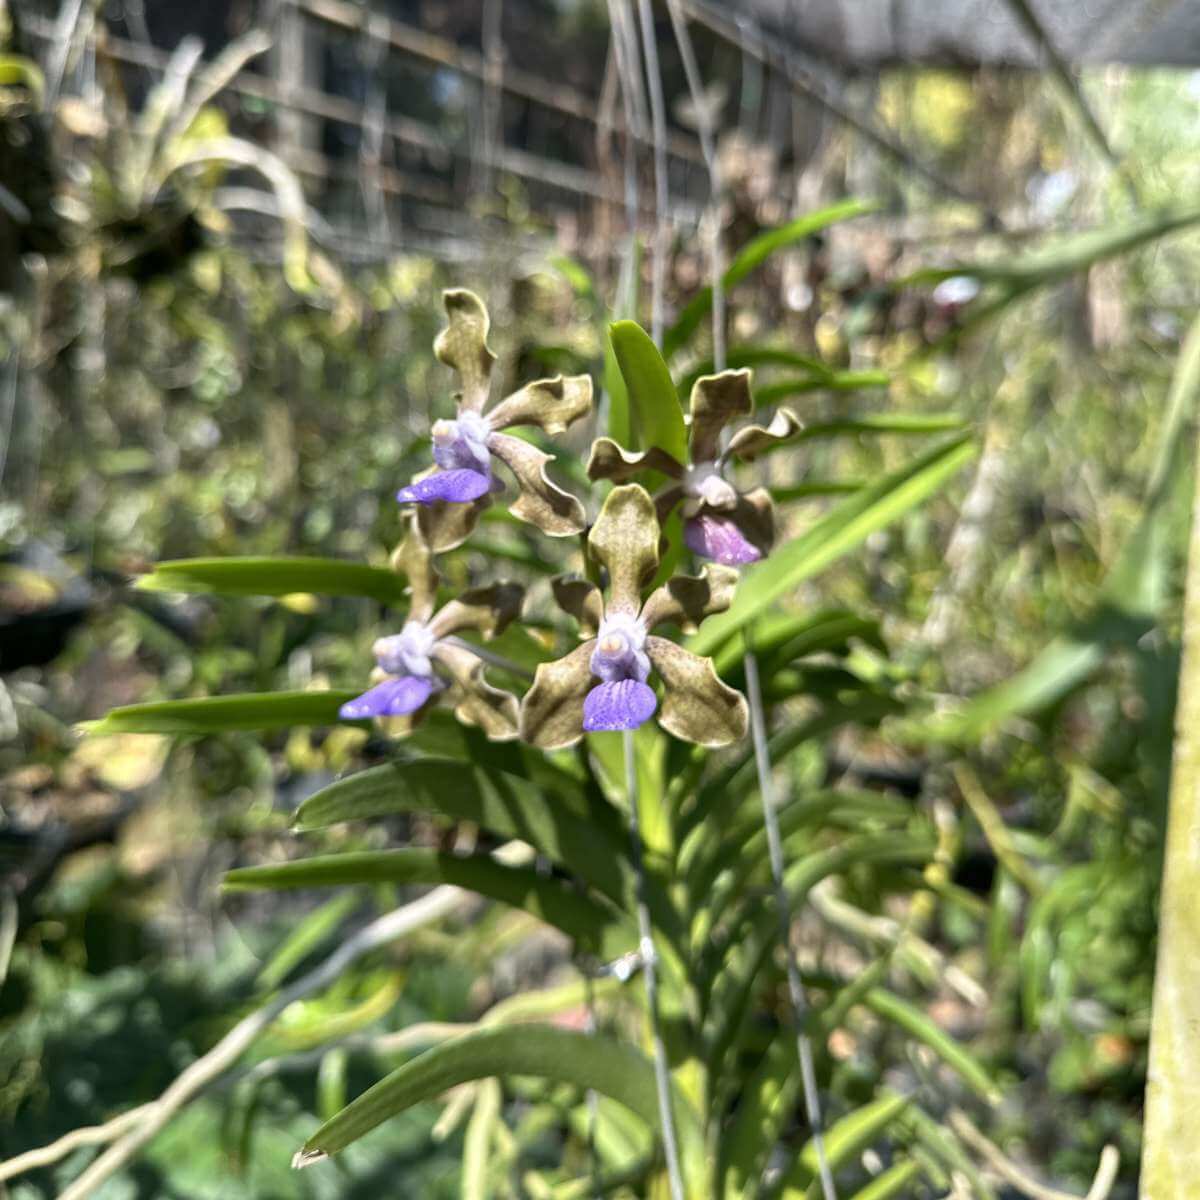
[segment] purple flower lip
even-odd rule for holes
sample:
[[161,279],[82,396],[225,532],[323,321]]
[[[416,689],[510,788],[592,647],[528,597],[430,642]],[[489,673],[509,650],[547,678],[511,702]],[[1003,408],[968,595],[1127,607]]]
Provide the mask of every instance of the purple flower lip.
[[339,710],[339,715],[342,719],[355,720],[381,717],[409,715],[424,705],[434,691],[436,681],[431,677],[408,675],[395,678],[388,678],[361,695],[343,704]]
[[492,431],[488,421],[478,413],[465,411],[455,420],[439,420],[432,426],[433,458],[439,469],[429,476],[406,486],[397,492],[399,502],[428,504],[437,501],[464,503],[479,499],[492,489],[491,453],[486,443]]
[[645,682],[650,672],[650,660],[644,649],[647,633],[644,623],[636,616],[624,611],[605,615],[601,621],[594,650],[590,659],[590,669],[602,682],[588,692],[584,702],[583,729],[588,732],[633,729],[647,721],[656,712],[657,702],[654,692]]
[[467,468],[440,470],[399,490],[396,495],[400,503],[413,503],[428,504],[441,500],[453,502],[468,502],[479,498],[487,493],[492,487],[491,475]]
[[686,521],[684,528],[684,542],[694,553],[727,566],[737,566],[755,562],[762,557],[761,551],[748,540],[732,519],[703,513]]
[[629,730],[637,728],[652,717],[658,707],[654,691],[644,682],[629,677],[601,683],[589,691],[584,700],[582,728],[587,732]]

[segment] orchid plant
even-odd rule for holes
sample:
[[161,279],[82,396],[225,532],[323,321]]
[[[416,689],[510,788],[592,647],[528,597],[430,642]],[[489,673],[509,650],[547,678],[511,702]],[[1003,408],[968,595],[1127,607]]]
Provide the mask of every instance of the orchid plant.
[[[498,852],[420,847],[339,853],[243,868],[226,877],[231,889],[325,886],[366,882],[452,884],[522,909],[560,930],[577,949],[590,977],[538,997],[534,1010],[555,1019],[602,995],[606,1010],[566,1024],[595,1023],[629,1037],[511,1021],[503,1005],[469,1031],[431,1034],[437,1045],[403,1064],[315,1131],[296,1157],[306,1167],[356,1141],[396,1112],[462,1084],[475,1105],[463,1173],[477,1182],[489,1174],[489,1154],[513,1143],[486,1134],[501,1119],[497,1090],[479,1084],[492,1076],[538,1076],[602,1096],[590,1107],[592,1165],[584,1175],[565,1161],[530,1194],[583,1195],[628,1186],[629,1194],[746,1200],[764,1193],[774,1148],[788,1146],[783,1195],[818,1194],[818,1169],[846,1172],[849,1151],[895,1132],[911,1100],[885,1094],[851,1110],[833,1105],[826,1163],[811,1111],[799,1121],[796,1034],[774,1015],[784,972],[773,958],[790,906],[828,875],[862,869],[858,887],[889,888],[874,875],[945,863],[946,839],[904,804],[800,795],[778,805],[782,841],[764,839],[761,814],[750,810],[760,794],[768,802],[768,704],[805,688],[804,674],[791,668],[800,645],[848,662],[864,621],[774,613],[762,641],[762,693],[746,668],[748,700],[720,677],[736,671],[756,619],[810,569],[801,540],[776,546],[775,509],[762,487],[740,490],[735,465],[796,436],[799,419],[786,409],[766,423],[735,426],[753,415],[749,371],[702,376],[692,388],[687,421],[660,353],[634,322],[620,322],[611,331],[619,367],[638,403],[656,405],[673,452],[652,443],[639,453],[606,436],[594,440],[587,477],[610,486],[599,502],[571,494],[548,476],[553,439],[593,415],[588,375],[540,378],[491,403],[495,356],[488,345],[489,315],[477,296],[461,289],[444,294],[447,323],[434,345],[437,357],[458,376],[457,410],[432,427],[432,467],[397,491],[405,524],[401,543],[387,568],[327,560],[188,560],[160,565],[144,584],[158,589],[369,596],[388,608],[387,632],[373,643],[374,670],[364,689],[175,701],[113,710],[99,731],[206,731],[376,721],[397,742],[394,760],[339,780],[306,800],[297,813],[298,828],[429,811],[487,834],[538,861]],[[567,569],[547,583],[536,571],[528,595],[518,583],[488,578],[463,580],[480,558],[455,557],[510,473],[517,489],[507,509],[534,533],[560,539],[556,562]],[[964,436],[881,484],[883,499],[898,497],[914,505],[970,454]],[[839,673],[833,724],[891,711],[890,675]],[[900,500],[831,512],[826,540],[844,547],[903,508]],[[818,976],[812,1024],[844,1021],[856,983]],[[872,983],[855,1001],[872,1006],[878,1020],[919,1028],[891,993]],[[931,1043],[968,1087],[987,1092],[986,1074],[961,1046]],[[642,1119],[633,1154],[611,1155],[614,1101]],[[805,855],[778,875],[775,906],[762,902],[771,866],[782,852]],[[663,563],[688,550],[706,562],[698,574],[664,575]],[[815,1073],[824,1089],[833,1066],[819,1039]],[[915,1169],[908,1160],[878,1178],[902,1186]],[[441,578],[475,584],[446,597]],[[906,931],[903,946],[919,942],[919,928]],[[523,427],[539,445],[507,431]]]

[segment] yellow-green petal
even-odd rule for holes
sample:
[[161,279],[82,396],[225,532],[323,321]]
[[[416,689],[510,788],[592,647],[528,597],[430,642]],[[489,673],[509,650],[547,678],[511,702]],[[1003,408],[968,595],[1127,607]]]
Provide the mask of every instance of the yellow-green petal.
[[603,601],[600,589],[590,581],[576,576],[557,576],[552,581],[552,588],[556,601],[560,608],[576,619],[580,626],[581,635],[586,637],[595,636],[603,615]]
[[728,447],[728,455],[749,462],[765,451],[795,438],[803,429],[803,422],[789,409],[779,409],[767,426],[757,425],[748,426],[733,436]]
[[732,601],[738,580],[738,572],[730,567],[714,563],[707,565],[699,577],[675,576],[652,593],[644,605],[641,616],[647,629],[653,629],[656,625],[666,622],[676,623],[686,632],[695,632],[704,617],[728,609]]
[[547,750],[563,748],[575,744],[583,737],[583,710],[585,697],[594,684],[590,663],[596,640],[590,638],[562,659],[537,666],[533,684],[522,700],[520,714],[520,737],[531,745]]
[[715,461],[719,453],[721,433],[730,421],[753,412],[753,401],[750,390],[751,373],[747,368],[699,378],[693,386],[690,399],[691,424],[689,444],[693,464]]
[[745,738],[748,725],[748,709],[744,696],[719,680],[711,658],[702,658],[663,638],[651,636],[646,639],[646,651],[663,684],[663,701],[659,716],[659,724],[675,737],[707,747],[721,747]]
[[487,343],[490,321],[486,308],[477,295],[465,289],[452,289],[442,293],[449,324],[439,334],[434,343],[434,351],[439,360],[459,374],[462,408],[478,412],[482,411],[488,399],[492,367],[496,360]]
[[491,433],[487,443],[489,450],[509,467],[516,478],[520,493],[508,509],[513,515],[536,526],[549,536],[571,536],[581,533],[586,526],[586,514],[579,499],[550,482],[546,468],[553,458],[522,439],[503,433]]
[[391,562],[392,568],[406,576],[410,593],[409,619],[421,622],[428,620],[433,610],[438,582],[438,578],[433,562],[432,548],[422,533],[417,515],[411,512],[406,521],[405,536],[393,552]]
[[513,740],[518,736],[519,718],[519,704],[515,696],[488,683],[484,676],[484,663],[466,647],[439,641],[431,654],[450,674],[452,681],[450,696],[456,717],[461,723],[478,726],[493,741]]
[[607,480],[617,483],[624,483],[647,471],[656,471],[674,478],[682,478],[685,469],[668,453],[656,447],[643,452],[627,451],[611,438],[601,437],[594,441],[586,468],[588,477],[593,480]]
[[589,551],[609,572],[609,610],[637,613],[641,607],[641,589],[651,580],[658,565],[660,529],[653,501],[641,485],[627,484],[615,488],[610,492],[588,537]]
[[593,397],[593,380],[587,375],[565,377],[560,375],[553,378],[534,381],[502,400],[488,415],[488,422],[495,431],[513,426],[533,425],[552,435],[562,433],[574,422],[587,415],[591,408]]
[[513,582],[499,582],[486,586],[469,590],[449,602],[432,617],[428,625],[436,638],[444,638],[463,629],[474,629],[489,639],[501,633],[519,615],[524,597],[524,588]]

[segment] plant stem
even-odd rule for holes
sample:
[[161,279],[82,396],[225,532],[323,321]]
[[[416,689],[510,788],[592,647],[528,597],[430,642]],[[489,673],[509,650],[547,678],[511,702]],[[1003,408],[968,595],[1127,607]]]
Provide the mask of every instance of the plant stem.
[[639,817],[639,800],[633,730],[625,730],[623,735],[626,793],[629,812],[631,854],[636,880],[636,902],[639,942],[653,1050],[657,1099],[662,1129],[662,1135],[672,1200],[685,1200],[671,1101],[671,1085],[669,1063],[658,1020],[657,963],[652,928],[646,896],[646,877]]
[[791,915],[784,882],[784,863],[782,843],[775,804],[763,704],[756,657],[751,649],[747,649],[744,659],[747,691],[760,797],[767,839],[781,941],[785,954],[789,997],[796,1037],[806,1111],[816,1155],[819,1178],[825,1200],[836,1200],[836,1189],[825,1151],[820,1101],[815,1072],[812,1044],[806,1029],[809,1007],[797,960],[791,949]]

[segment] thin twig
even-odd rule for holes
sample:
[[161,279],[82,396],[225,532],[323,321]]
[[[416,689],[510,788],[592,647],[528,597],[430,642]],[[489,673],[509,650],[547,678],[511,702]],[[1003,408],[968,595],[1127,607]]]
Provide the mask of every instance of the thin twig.
[[646,877],[639,817],[639,800],[633,731],[627,729],[623,734],[626,793],[629,815],[631,856],[636,878],[636,905],[639,934],[639,946],[645,983],[651,1036],[653,1046],[656,1089],[664,1149],[672,1200],[685,1200],[671,1100],[670,1068],[658,1018],[657,961],[653,933],[646,895]]
[[784,864],[782,843],[775,804],[763,704],[756,657],[748,648],[744,659],[748,700],[761,804],[767,838],[781,942],[785,953],[789,997],[795,1029],[807,1118],[810,1126],[824,1200],[836,1200],[836,1189],[825,1150],[821,1109],[811,1040],[806,1031],[809,1006],[799,967],[791,947],[791,915],[784,880]]
[[[277,995],[270,1003],[240,1021],[215,1047],[181,1073],[157,1100],[139,1110],[140,1116],[133,1128],[118,1139],[63,1192],[58,1200],[81,1200],[94,1194],[100,1186],[137,1154],[168,1122],[206,1086],[226,1071],[290,1004],[336,981],[345,969],[364,955],[454,911],[467,895],[462,889],[444,884],[417,900],[370,923],[341,945],[326,961]],[[0,1164],[1,1172],[9,1164]]]
[[646,73],[649,90],[653,137],[656,222],[654,240],[651,293],[652,335],[655,344],[661,347],[664,324],[664,294],[668,228],[667,223],[668,193],[665,104],[656,41],[652,7],[649,0],[638,0],[638,6]]
[[[1062,1191],[1042,1184],[1032,1178],[1008,1157],[978,1129],[961,1110],[952,1110],[949,1115],[949,1124],[956,1134],[979,1154],[1006,1183],[1032,1200],[1081,1200],[1077,1194]],[[1084,1200],[1107,1200],[1115,1183],[1121,1156],[1116,1146],[1109,1144],[1103,1148],[1096,1174]]]

